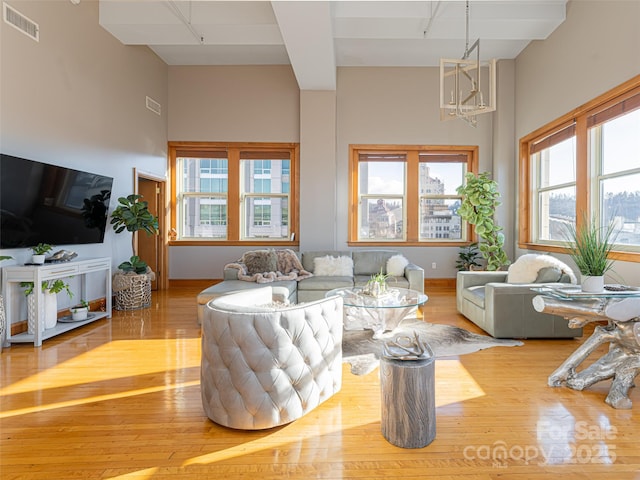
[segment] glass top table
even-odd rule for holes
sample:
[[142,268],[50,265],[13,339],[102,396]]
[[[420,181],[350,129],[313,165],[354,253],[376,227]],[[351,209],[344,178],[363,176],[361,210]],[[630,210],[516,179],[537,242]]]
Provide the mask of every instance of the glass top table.
[[331,290],[326,293],[326,297],[337,295],[343,297],[344,307],[344,329],[349,330],[357,330],[370,329],[374,331],[374,339],[385,332],[397,328],[402,321],[418,309],[416,308],[429,300],[426,294],[413,290],[402,288],[389,288],[385,294],[377,297],[365,294],[363,287],[344,287]]
[[531,288],[531,290],[543,295],[563,300],[584,300],[607,299],[621,299],[631,297],[640,297],[640,287],[632,287],[626,286],[619,290],[604,290],[601,292],[583,292],[579,285],[568,285],[566,286],[538,287]]

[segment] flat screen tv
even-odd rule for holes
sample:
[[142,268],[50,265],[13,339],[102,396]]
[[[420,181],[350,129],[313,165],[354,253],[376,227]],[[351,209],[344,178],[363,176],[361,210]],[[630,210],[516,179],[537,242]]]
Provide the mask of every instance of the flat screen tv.
[[29,247],[42,243],[47,243],[55,246],[81,244],[102,243],[105,235],[113,178],[105,176],[3,154],[0,154],[0,249]]

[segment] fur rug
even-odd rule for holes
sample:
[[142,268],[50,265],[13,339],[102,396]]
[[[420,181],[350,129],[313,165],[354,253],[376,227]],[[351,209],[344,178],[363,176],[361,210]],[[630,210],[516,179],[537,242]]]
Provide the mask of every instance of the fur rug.
[[418,333],[420,338],[428,343],[436,357],[441,357],[466,354],[497,346],[520,346],[524,343],[520,341],[497,339],[489,336],[475,334],[460,328],[447,325],[433,324],[416,319],[404,321],[395,331],[386,333],[379,339],[372,339],[372,330],[359,330],[343,331],[343,362],[351,364],[351,373],[355,375],[366,375],[379,366],[379,360],[383,344],[399,335],[413,336],[414,331]]

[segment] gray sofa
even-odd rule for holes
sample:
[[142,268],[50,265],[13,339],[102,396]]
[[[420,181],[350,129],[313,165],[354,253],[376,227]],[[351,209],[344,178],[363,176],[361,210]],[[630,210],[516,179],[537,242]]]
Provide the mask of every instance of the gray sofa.
[[[581,328],[569,328],[567,320],[560,316],[540,313],[533,308],[532,300],[537,294],[531,288],[558,284],[556,283],[506,283],[508,272],[504,271],[491,272],[487,271],[462,271],[457,273],[456,292],[457,311],[495,338],[565,338],[580,337],[583,333]],[[560,284],[567,282],[568,278],[560,278]]]
[[[383,250],[323,251],[296,252],[304,269],[309,272],[314,273],[314,258],[328,256],[335,257],[345,256],[353,259],[353,274],[344,276],[324,276],[314,275],[299,281],[293,280],[276,281],[267,283],[248,282],[238,279],[238,268],[225,268],[223,274],[223,281],[211,286],[204,290],[197,296],[198,312],[198,322],[201,324],[204,317],[205,307],[209,301],[222,295],[234,292],[267,286],[271,286],[275,296],[291,303],[311,302],[325,297],[326,292],[335,288],[365,285],[372,275],[381,271],[386,274],[387,259],[400,254],[397,250]],[[410,262],[404,269],[404,276],[390,277],[388,281],[390,285],[424,292],[424,269]]]

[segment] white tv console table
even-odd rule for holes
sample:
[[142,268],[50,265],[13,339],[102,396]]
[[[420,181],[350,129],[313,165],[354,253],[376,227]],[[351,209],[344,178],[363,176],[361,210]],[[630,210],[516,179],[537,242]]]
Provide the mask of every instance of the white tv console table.
[[[106,257],[75,260],[68,262],[47,264],[40,266],[31,265],[19,266],[15,265],[3,267],[2,288],[5,304],[5,310],[7,325],[6,343],[33,343],[35,347],[41,346],[44,340],[106,317],[110,319],[112,312],[111,274],[111,258]],[[11,336],[11,326],[14,320],[14,316],[19,315],[20,310],[17,306],[16,297],[20,287],[20,282],[34,282],[35,309],[39,318],[41,314],[41,305],[44,300],[41,287],[42,281],[76,276],[80,276],[80,292],[75,292],[77,298],[86,299],[87,285],[87,275],[94,272],[104,272],[106,277],[105,286],[105,293],[106,307],[104,312],[91,312],[91,317],[81,321],[66,323],[58,322],[54,328],[44,329],[44,323],[41,318],[37,319],[35,331],[31,333],[26,332]]]

